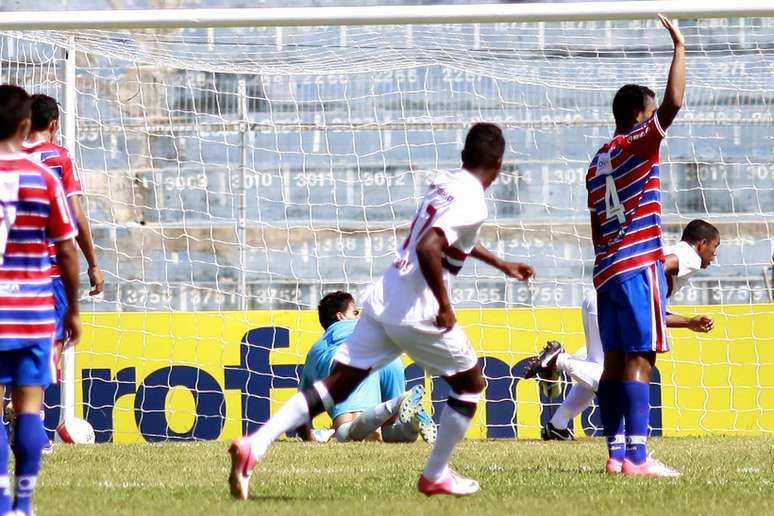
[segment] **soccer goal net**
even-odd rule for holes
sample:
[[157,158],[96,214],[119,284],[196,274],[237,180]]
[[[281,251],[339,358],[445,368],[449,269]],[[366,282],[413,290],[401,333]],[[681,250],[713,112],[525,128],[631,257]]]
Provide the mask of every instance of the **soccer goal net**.
[[[623,83],[643,83],[662,95],[672,52],[671,39],[653,15],[621,20],[614,2],[592,20],[576,4],[562,6],[573,14],[520,21],[518,6],[499,6],[505,19],[440,24],[426,17],[389,25],[373,24],[381,12],[324,26],[314,21],[288,26],[257,17],[228,28],[201,17],[195,21],[121,28],[127,13],[111,12],[113,23],[73,28],[51,16],[49,26],[23,31],[4,25],[0,40],[0,80],[56,97],[62,104],[64,134],[87,192],[85,199],[106,284],[103,298],[81,297],[85,332],[62,392],[49,388],[47,427],[54,427],[65,397],[68,411],[91,421],[99,441],[230,438],[259,424],[295,389],[307,349],[322,334],[314,309],[327,291],[348,290],[360,301],[368,285],[391,263],[393,250],[405,235],[426,186],[437,171],[458,166],[464,135],[474,121],[491,121],[503,127],[507,142],[503,173],[489,190],[490,217],[480,240],[505,258],[533,263],[538,276],[527,284],[507,280],[495,270],[469,260],[452,288],[459,317],[482,361],[488,385],[471,437],[535,437],[560,400],[541,397],[534,382],[521,380],[525,361],[554,338],[572,352],[584,347],[579,305],[591,282],[592,253],[584,179],[591,156],[612,135],[611,97]],[[672,352],[659,358],[650,423],[655,434],[774,432],[774,310],[771,279],[774,208],[774,9],[767,17],[702,17],[686,13],[677,20],[687,42],[687,91],[684,108],[670,130],[661,155],[665,243],[676,243],[686,222],[699,217],[715,224],[723,235],[717,261],[671,299],[672,311],[688,315],[706,313],[716,320],[709,335],[672,330]],[[432,384],[432,403],[446,399],[443,385],[406,360],[408,381]],[[591,436],[600,426],[593,406],[573,423]],[[310,20],[325,10],[305,9]],[[473,17],[483,6],[467,6]]]

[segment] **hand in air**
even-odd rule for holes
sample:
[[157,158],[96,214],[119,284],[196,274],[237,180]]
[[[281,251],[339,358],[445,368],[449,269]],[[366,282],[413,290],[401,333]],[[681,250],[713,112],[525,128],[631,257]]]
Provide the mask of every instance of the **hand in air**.
[[443,308],[443,307],[439,309],[438,314],[435,321],[435,325],[443,330],[445,333],[451,330],[457,322],[455,314],[452,307],[450,306]]
[[710,331],[714,328],[714,323],[713,319],[707,316],[703,315],[693,316],[689,321],[689,329],[695,332],[706,333]]
[[659,13],[658,18],[662,24],[669,32],[675,47],[684,45],[685,41],[683,35],[677,26],[676,26],[667,18],[663,15]]
[[507,262],[503,265],[502,270],[508,277],[523,281],[525,281],[533,277],[535,273],[533,268],[528,264],[516,262]]

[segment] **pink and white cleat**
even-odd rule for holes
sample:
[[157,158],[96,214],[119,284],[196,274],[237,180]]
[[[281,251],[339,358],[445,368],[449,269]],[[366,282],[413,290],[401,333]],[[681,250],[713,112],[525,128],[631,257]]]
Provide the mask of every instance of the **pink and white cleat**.
[[460,476],[448,467],[441,478],[434,482],[427,479],[421,474],[417,486],[419,491],[429,497],[430,496],[439,494],[452,495],[458,497],[471,495],[480,490],[479,482]]
[[624,459],[621,472],[625,475],[659,477],[669,477],[673,478],[682,476],[680,472],[667,466],[659,461],[649,456],[646,461],[639,465],[636,465],[628,459]]
[[622,472],[623,462],[611,457],[612,458],[608,458],[605,469],[606,474],[617,474]]
[[242,500],[247,500],[249,493],[249,481],[257,462],[252,453],[250,440],[245,437],[241,437],[233,442],[228,451],[231,457],[231,472],[229,476],[229,481],[230,491],[233,497]]

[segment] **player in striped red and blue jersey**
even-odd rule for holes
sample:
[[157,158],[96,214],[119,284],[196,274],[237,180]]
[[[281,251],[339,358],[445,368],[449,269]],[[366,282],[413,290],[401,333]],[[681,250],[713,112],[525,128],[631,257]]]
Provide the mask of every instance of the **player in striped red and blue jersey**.
[[613,103],[616,131],[612,140],[599,149],[592,161],[586,178],[593,242],[595,250],[594,279],[598,302],[598,321],[604,353],[604,365],[597,395],[609,452],[606,470],[610,473],[656,476],[679,476],[678,472],[647,456],[646,449],[649,415],[649,385],[651,372],[657,354],[668,350],[666,339],[666,299],[667,289],[662,262],[664,258],[661,239],[661,188],[659,164],[660,143],[681,107],[685,89],[684,40],[680,30],[663,16],[658,16],[673,40],[674,52],[663,102],[657,107],[654,92],[647,87],[631,84],[623,86],[616,94]]
[[[59,128],[59,109],[55,99],[42,93],[31,96],[31,129],[22,150],[53,171],[61,182],[78,230],[76,241],[87,263],[87,272],[92,288],[88,294],[92,296],[100,294],[104,288],[104,276],[97,263],[89,222],[81,201],[83,190],[80,179],[69,152],[66,148],[52,143]],[[65,337],[63,323],[63,318],[67,310],[67,302],[56,259],[55,243],[49,242],[49,253],[52,265],[51,271],[56,304],[56,322],[54,355],[57,371]]]
[[5,429],[0,425],[0,513],[31,514],[31,500],[40,466],[41,452],[46,440],[40,414],[44,388],[52,381],[52,339],[55,325],[54,302],[48,246],[49,239],[55,242],[57,258],[70,307],[64,318],[64,328],[71,344],[76,344],[80,336],[80,325],[77,298],[77,255],[72,240],[77,234],[60,181],[51,171],[20,151],[30,126],[30,96],[18,86],[4,85],[0,87],[0,388],[0,400],[7,385],[11,387],[16,420],[14,451],[15,461],[15,501],[11,508],[11,487],[8,473],[9,445]]

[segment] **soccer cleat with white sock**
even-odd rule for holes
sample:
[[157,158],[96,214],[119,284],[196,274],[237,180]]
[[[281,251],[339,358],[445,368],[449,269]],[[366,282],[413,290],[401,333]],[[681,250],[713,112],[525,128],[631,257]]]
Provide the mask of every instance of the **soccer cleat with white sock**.
[[680,472],[667,466],[661,462],[649,455],[644,463],[637,465],[632,462],[628,459],[624,459],[621,471],[624,475],[640,476],[659,477],[674,478],[682,476]]
[[434,495],[443,494],[459,497],[471,495],[479,491],[480,487],[479,483],[475,480],[462,477],[451,469],[447,467],[441,477],[435,481],[431,481],[421,475],[416,488],[422,493],[429,497]]
[[[231,457],[231,471],[229,477],[230,492],[234,498],[245,500],[249,497],[249,482],[256,465],[257,461],[253,453],[251,440],[247,437],[241,437],[233,442],[228,451]],[[260,452],[260,458],[265,454],[266,448]]]

